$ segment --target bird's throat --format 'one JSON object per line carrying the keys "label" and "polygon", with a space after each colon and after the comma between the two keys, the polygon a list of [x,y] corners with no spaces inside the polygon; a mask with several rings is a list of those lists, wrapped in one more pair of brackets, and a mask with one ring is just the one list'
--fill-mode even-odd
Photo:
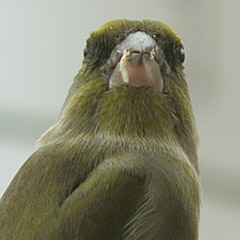
{"label": "bird's throat", "polygon": [[169,105],[158,89],[142,87],[122,86],[119,88],[110,90],[104,97],[98,110],[99,128],[104,131],[118,135],[132,135],[145,137],[148,136],[158,136],[169,135],[173,128],[173,118],[171,113],[171,109]]}

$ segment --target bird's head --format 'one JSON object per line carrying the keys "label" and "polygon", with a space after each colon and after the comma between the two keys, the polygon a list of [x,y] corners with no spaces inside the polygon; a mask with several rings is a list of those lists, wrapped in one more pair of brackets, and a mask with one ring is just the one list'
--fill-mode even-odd
{"label": "bird's head", "polygon": [[184,60],[184,50],[180,39],[177,34],[163,23],[151,21],[136,21],[118,20],[107,23],[96,31],[91,33],[90,37],[84,50],[84,63],[88,70],[98,70],[104,77],[106,83],[109,89],[121,86],[150,87],[158,89],[162,92],[166,90],[167,80],[172,71],[178,73],[183,71],[182,64]]}
{"label": "bird's head", "polygon": [[64,133],[68,131],[75,135],[85,131],[94,134],[101,132],[111,135],[146,138],[174,138],[188,154],[196,158],[197,136],[187,85],[183,71],[184,53],[183,45],[179,36],[170,28],[161,22],[146,20],[139,21],[121,20],[117,20],[109,22],[90,34],[85,47],[83,65],[70,90],[59,119]]}

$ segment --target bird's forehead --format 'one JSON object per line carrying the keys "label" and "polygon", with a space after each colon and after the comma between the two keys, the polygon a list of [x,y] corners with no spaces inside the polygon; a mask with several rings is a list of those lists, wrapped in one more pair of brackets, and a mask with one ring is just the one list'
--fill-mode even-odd
{"label": "bird's forehead", "polygon": [[116,37],[122,40],[130,34],[136,32],[141,31],[146,33],[150,35],[156,35],[159,37],[164,38],[168,38],[168,40],[173,39],[181,41],[180,37],[176,34],[176,32],[169,27],[163,23],[158,21],[144,20],[135,20],[137,21],[129,20],[115,20],[107,23],[102,26],[95,31],[92,32],[90,37],[102,37],[106,36],[107,37],[116,38]]}
{"label": "bird's forehead", "polygon": [[[160,46],[160,47],[167,56],[167,60],[169,60],[169,64],[174,61],[175,57],[174,55],[174,51],[182,46],[181,40],[174,30],[169,27],[163,23],[158,21],[144,20],[139,21],[127,20],[115,20],[107,23],[102,26],[95,31],[91,33],[91,34],[87,41],[88,55],[87,59],[89,63],[93,66],[101,66],[106,62],[110,55],[113,49],[120,44],[122,44],[124,50],[124,45],[126,42],[129,50],[129,44],[130,42],[130,49],[132,43],[135,49],[142,51],[147,48],[147,49],[155,47],[156,45]],[[138,46],[134,45],[137,41]],[[140,37],[142,40],[138,41]],[[143,44],[141,43],[146,42]]]}

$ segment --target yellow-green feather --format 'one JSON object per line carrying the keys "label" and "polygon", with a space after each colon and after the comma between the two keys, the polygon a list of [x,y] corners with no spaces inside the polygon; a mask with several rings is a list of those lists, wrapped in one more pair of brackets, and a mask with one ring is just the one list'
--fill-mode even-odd
{"label": "yellow-green feather", "polygon": [[[173,199],[168,199],[169,195],[164,196],[166,200],[163,205],[156,209],[165,211],[169,201],[182,213],[187,216],[177,216],[179,221],[173,220],[175,209],[171,211],[171,217],[164,216],[165,225],[171,227],[171,223],[177,224],[173,231],[177,234],[182,231],[186,234],[192,230],[192,236],[197,236],[197,228],[199,205],[199,182],[194,170],[198,171],[197,152],[197,137],[188,90],[181,64],[176,59],[176,49],[182,46],[181,40],[174,31],[162,23],[147,20],[139,21],[117,20],[108,23],[91,34],[87,42],[89,52],[83,62],[83,67],[77,76],[70,90],[58,121],[40,140],[40,147],[27,161],[15,177],[0,202],[0,239],[4,240],[49,239],[47,240],[80,239],[96,240],[100,239],[123,240],[124,227],[134,215],[136,221],[147,215],[146,209],[140,207],[139,202],[144,199],[150,203],[159,200],[156,195],[163,189],[166,193],[171,188]],[[108,89],[108,76],[112,73],[106,72],[106,62],[115,46],[129,34],[138,31],[144,31],[154,38],[165,53],[169,67],[166,73],[164,93],[156,89],[125,86],[114,89]],[[160,179],[165,177],[169,184],[167,188],[165,182],[151,183],[156,161],[160,167]],[[141,221],[140,226],[144,226],[136,234],[150,234],[142,232],[158,223]],[[148,187],[149,192],[154,187],[154,193],[147,199],[145,195]],[[110,168],[102,168],[109,159],[113,159]],[[140,155],[143,159],[141,172],[137,163]],[[128,167],[132,162],[135,167],[130,172]],[[187,229],[177,229],[179,222]],[[181,220],[190,218],[189,223],[185,224]],[[143,173],[150,173],[147,181]],[[179,205],[175,205],[175,199],[180,199]],[[132,234],[138,227],[133,225]],[[130,154],[133,158],[127,158],[125,154]],[[150,161],[153,167],[147,168]],[[154,176],[158,180],[159,172]],[[193,222],[193,228],[188,229]],[[138,218],[142,210],[143,214]]]}

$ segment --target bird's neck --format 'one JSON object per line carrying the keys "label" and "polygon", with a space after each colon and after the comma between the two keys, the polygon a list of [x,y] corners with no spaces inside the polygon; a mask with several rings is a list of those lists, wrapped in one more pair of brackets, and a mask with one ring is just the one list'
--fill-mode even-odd
{"label": "bird's neck", "polygon": [[155,136],[170,136],[174,134],[174,130],[173,130],[176,118],[173,113],[171,104],[169,103],[167,99],[158,89],[144,88],[139,88],[128,86],[123,86],[119,88],[108,90],[105,84],[100,80],[86,82],[80,90],[69,99],[69,103],[65,107],[61,115],[60,120],[68,125],[71,124],[71,128],[75,125],[75,131],[94,132],[98,131],[116,135],[125,136],[123,135],[144,137]]}
{"label": "bird's neck", "polygon": [[118,89],[111,90],[105,94],[97,110],[98,124],[100,130],[104,132],[108,132],[113,134],[122,136],[126,135],[130,136],[149,137],[155,137],[172,136],[174,123],[172,114],[159,90],[154,89],[138,88],[126,86]]}

